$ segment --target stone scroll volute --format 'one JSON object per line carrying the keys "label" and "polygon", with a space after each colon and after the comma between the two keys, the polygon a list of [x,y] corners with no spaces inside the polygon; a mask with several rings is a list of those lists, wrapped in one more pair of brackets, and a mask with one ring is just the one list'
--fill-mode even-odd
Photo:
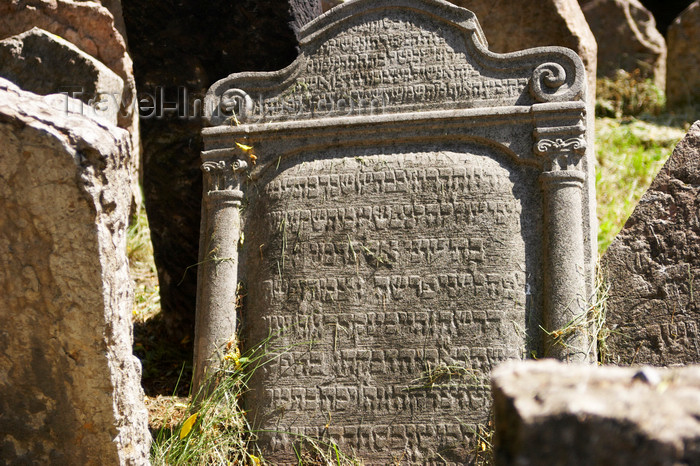
{"label": "stone scroll volute", "polygon": [[[547,356],[568,360],[588,360],[591,351],[585,331],[562,334],[562,327],[584,314],[592,259],[586,253],[592,220],[582,201],[592,187],[585,174],[590,155],[585,122],[585,75],[580,58],[567,48],[547,47],[500,55],[489,51],[477,19],[471,12],[439,0],[355,0],[343,4],[306,25],[300,32],[300,56],[287,68],[271,73],[237,73],[212,85],[204,102],[211,127],[204,130],[203,160],[213,191],[241,192],[235,211],[205,203],[200,262],[225,235],[231,258],[229,274],[200,269],[196,362],[208,359],[239,331],[246,349],[273,335],[280,350],[275,360],[254,373],[244,404],[259,428],[267,431],[258,442],[267,459],[282,463],[293,460],[293,443],[301,436],[330,439],[373,463],[401,456],[418,463],[433,461],[440,445],[456,464],[467,464],[468,444],[477,425],[487,422],[489,408],[488,373],[500,360]],[[229,168],[234,153],[249,166],[225,183],[214,174]],[[236,319],[236,290],[246,290]],[[208,304],[216,293],[225,297],[217,305]]]}

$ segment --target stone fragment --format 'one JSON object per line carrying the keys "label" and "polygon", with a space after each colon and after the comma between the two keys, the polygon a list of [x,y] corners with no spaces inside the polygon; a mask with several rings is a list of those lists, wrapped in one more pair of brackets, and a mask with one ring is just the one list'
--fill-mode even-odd
{"label": "stone fragment", "polygon": [[296,34],[305,24],[306,24],[322,14],[323,12],[322,0],[289,0],[290,8],[290,13],[293,18],[292,26]]}
{"label": "stone fragment", "polygon": [[[117,74],[124,82],[124,91],[118,125],[130,132],[132,152],[131,161],[134,178],[132,182],[132,195],[136,203],[140,202],[140,191],[138,185],[138,179],[141,144],[138,112],[136,101],[136,88],[132,61],[128,53],[125,39],[115,27],[115,19],[110,10],[96,2],[90,1],[56,0],[30,0],[26,1],[0,1],[0,40],[23,33],[35,27],[41,28],[70,42],[86,53],[96,58]],[[105,4],[117,12],[115,4],[116,0],[105,0]]]}
{"label": "stone fragment", "polygon": [[55,110],[51,102],[54,96],[42,97],[23,91],[5,79],[0,80],[0,264],[0,457],[10,464],[142,465],[148,463],[150,436],[140,380],[140,364],[132,353],[131,309],[133,296],[126,254],[126,231],[130,207],[129,136],[123,129],[78,114]]}
{"label": "stone fragment", "polygon": [[468,464],[477,426],[489,421],[488,373],[500,361],[537,353],[575,361],[591,357],[585,319],[591,258],[587,253],[591,214],[582,200],[593,184],[586,174],[590,154],[587,142],[585,68],[573,50],[547,46],[503,55],[490,52],[474,13],[441,0],[374,0],[343,3],[300,29],[300,56],[284,70],[264,73],[235,73],[215,83],[206,94],[204,107],[211,127],[203,130],[204,193],[195,348],[195,385],[201,388],[231,348],[239,328],[244,351],[266,344],[271,360],[255,372],[244,400],[266,460],[279,465],[294,461],[294,443],[305,436],[332,440],[370,464],[387,464],[399,457],[412,464]]}
{"label": "stone fragment", "polygon": [[700,320],[700,279],[700,224],[697,219],[700,206],[700,122],[696,122],[676,148],[602,258],[603,272],[610,286],[608,303],[607,322],[612,332],[608,340],[612,361],[621,364],[644,364],[663,365],[700,363],[700,336],[697,331]]}
{"label": "stone fragment", "polygon": [[700,104],[700,46],[700,0],[696,0],[682,12],[670,26],[668,32],[668,65],[666,88],[668,107],[675,108],[690,104]]}
{"label": "stone fragment", "polygon": [[614,78],[618,70],[624,70],[631,73],[639,69],[643,78],[651,79],[659,89],[665,89],[666,59],[666,42],[657,28],[653,15],[637,0],[580,0],[582,10],[591,29],[599,44],[605,44],[598,49],[597,76]]}
{"label": "stone fragment", "polygon": [[602,367],[561,363],[553,360],[535,361],[505,363],[494,370],[492,380],[495,426],[494,450],[496,466],[581,466],[600,465],[633,466],[647,465],[670,466],[700,464],[700,366],[669,369]]}
{"label": "stone fragment", "polygon": [[24,90],[43,95],[62,93],[80,100],[85,104],[84,113],[103,118],[116,125],[124,88],[123,80],[103,64],[91,56],[83,52],[71,43],[41,29],[35,27],[29,31],[0,41],[0,76],[11,81]]}

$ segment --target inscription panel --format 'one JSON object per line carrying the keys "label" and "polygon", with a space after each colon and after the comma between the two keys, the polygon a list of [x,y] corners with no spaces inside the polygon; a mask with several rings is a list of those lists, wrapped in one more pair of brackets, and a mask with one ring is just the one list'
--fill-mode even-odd
{"label": "inscription panel", "polygon": [[267,90],[241,85],[250,94],[247,103],[233,83],[231,91],[223,91],[219,109],[223,118],[230,117],[233,111],[246,122],[264,122],[357,115],[371,115],[409,111],[428,108],[461,108],[488,105],[495,102],[532,103],[528,91],[531,70],[514,69],[504,73],[504,69],[488,70],[471,58],[473,51],[465,40],[466,31],[445,27],[445,23],[437,19],[421,18],[420,23],[409,11],[393,11],[390,18],[381,10],[346,20],[327,40],[304,45],[299,68],[279,89]]}
{"label": "inscription panel", "polygon": [[527,274],[534,241],[522,234],[522,218],[540,216],[537,189],[528,170],[492,148],[463,144],[438,152],[419,147],[382,149],[340,149],[289,160],[273,168],[249,189],[251,216],[245,228],[245,263],[247,291],[243,338],[253,344],[273,334],[274,346],[282,349],[274,363],[257,369],[246,404],[262,433],[260,443],[266,456],[280,463],[293,460],[293,444],[300,434],[330,439],[377,462],[390,462],[397,454],[412,462],[440,461],[437,453],[465,465],[468,439],[477,424],[487,422],[490,406],[488,379],[490,369],[505,359],[523,357],[526,350],[527,315],[538,279]]}

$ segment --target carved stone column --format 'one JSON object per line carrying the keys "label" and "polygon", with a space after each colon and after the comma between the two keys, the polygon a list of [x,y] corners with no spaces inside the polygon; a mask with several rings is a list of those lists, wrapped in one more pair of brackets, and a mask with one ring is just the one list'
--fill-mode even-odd
{"label": "carved stone column", "polygon": [[546,248],[544,288],[545,294],[544,324],[545,332],[545,356],[567,361],[588,361],[590,356],[590,340],[586,315],[587,311],[585,260],[582,218],[582,190],[586,174],[578,168],[579,160],[586,150],[586,143],[583,134],[583,128],[581,124],[561,127],[540,127],[535,130],[535,154],[544,157],[544,170],[540,178],[544,197],[543,202]]}
{"label": "carved stone column", "polygon": [[227,343],[235,342],[236,322],[236,306],[238,278],[238,249],[241,227],[239,210],[243,196],[240,186],[240,175],[247,167],[246,161],[234,159],[230,151],[209,151],[202,154],[205,187],[202,225],[204,242],[200,245],[200,259],[198,275],[199,283],[195,335],[193,393],[196,394],[209,375],[221,362]]}

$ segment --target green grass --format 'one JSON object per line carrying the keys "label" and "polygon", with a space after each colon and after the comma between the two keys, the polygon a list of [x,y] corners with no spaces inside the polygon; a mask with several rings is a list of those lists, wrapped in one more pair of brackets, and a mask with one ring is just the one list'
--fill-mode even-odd
{"label": "green grass", "polygon": [[599,254],[603,253],[622,227],[638,202],[670,155],[675,146],[685,133],[683,129],[673,126],[668,126],[662,121],[658,123],[628,117],[623,119],[601,118],[596,119],[596,183],[599,229],[598,238]]}
{"label": "green grass", "polygon": [[160,299],[156,268],[153,257],[153,250],[149,225],[144,208],[142,206],[133,218],[127,233],[127,253],[130,269],[130,275],[135,285],[135,302],[133,310],[133,318],[135,322],[143,322],[160,312]]}
{"label": "green grass", "polygon": [[179,422],[165,424],[156,435],[153,442],[151,461],[154,466],[167,465],[227,465],[231,464],[248,465],[261,464],[260,454],[255,454],[254,446],[250,443],[254,438],[244,412],[239,405],[239,399],[246,389],[252,367],[260,362],[260,357],[241,357],[236,349],[225,356],[221,366],[214,375],[204,386],[198,396],[191,398],[184,412],[179,413]]}

